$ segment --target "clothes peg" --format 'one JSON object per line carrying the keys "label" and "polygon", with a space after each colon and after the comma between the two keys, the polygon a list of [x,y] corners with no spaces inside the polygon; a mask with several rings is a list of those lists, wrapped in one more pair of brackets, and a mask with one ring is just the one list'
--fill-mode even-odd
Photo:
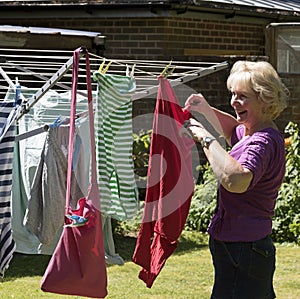
{"label": "clothes peg", "polygon": [[71,224],[66,224],[65,227],[76,227],[85,225],[87,223],[88,219],[82,216],[77,215],[73,214],[74,215],[68,215],[67,213],[66,217],[72,221]]}
{"label": "clothes peg", "polygon": [[54,121],[52,124],[49,124],[50,129],[51,128],[57,128],[61,125],[66,122],[66,118],[63,118],[63,120],[61,115],[59,115]]}
{"label": "clothes peg", "polygon": [[137,64],[134,64],[131,71],[130,76],[130,77],[134,77],[134,73],[136,65]]}
{"label": "clothes peg", "polygon": [[172,59],[169,64],[165,67],[161,74],[162,77],[166,78],[170,75],[172,74],[176,67],[176,66],[172,68],[174,69],[170,69],[172,63]]}
{"label": "clothes peg", "polygon": [[103,74],[105,74],[108,70],[112,62],[112,61],[109,62],[105,68],[104,67],[106,60],[104,57],[103,61],[100,66],[98,70],[100,72]]}
{"label": "clothes peg", "polygon": [[133,78],[134,76],[134,72],[136,64],[133,65],[130,73],[130,68],[128,64],[126,64],[126,76]]}

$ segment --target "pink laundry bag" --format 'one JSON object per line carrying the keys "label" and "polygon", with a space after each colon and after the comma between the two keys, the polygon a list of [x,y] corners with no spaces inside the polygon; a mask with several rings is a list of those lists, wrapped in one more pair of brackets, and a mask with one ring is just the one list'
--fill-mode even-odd
{"label": "pink laundry bag", "polygon": [[89,115],[91,142],[91,182],[89,188],[87,197],[79,199],[75,210],[70,207],[70,191],[72,172],[72,152],[74,140],[76,102],[79,62],[82,49],[80,48],[74,51],[73,61],[72,84],[72,94],[70,124],[69,146],[66,203],[66,212],[65,223],[60,240],[51,258],[41,281],[41,289],[46,292],[68,295],[84,296],[94,298],[104,298],[107,294],[107,276],[104,249],[102,230],[100,206],[100,198],[96,175],[96,163],[94,127],[91,86],[91,78],[88,51],[84,49],[86,61],[86,77],[88,96]]}

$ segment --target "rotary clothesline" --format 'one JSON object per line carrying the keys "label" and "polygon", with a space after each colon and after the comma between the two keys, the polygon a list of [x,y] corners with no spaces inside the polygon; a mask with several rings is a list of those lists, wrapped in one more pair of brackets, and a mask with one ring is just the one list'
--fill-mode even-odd
{"label": "rotary clothesline", "polygon": [[[44,95],[50,90],[58,92],[63,92],[67,90],[71,90],[72,83],[71,70],[73,64],[71,51],[66,51],[22,49],[0,49],[0,90],[0,98],[5,100],[8,90],[16,90],[18,84],[31,90],[30,96],[23,95],[25,91],[22,87],[21,94],[21,99],[24,105],[21,110],[21,117]],[[126,68],[134,70],[134,75],[136,82],[136,89],[132,99],[135,100],[145,98],[157,92],[157,78],[171,61],[132,60],[120,59],[111,59],[106,62],[111,63],[106,74],[126,75]],[[210,74],[229,67],[227,62],[216,63],[208,62],[199,62],[173,61],[170,68],[174,69],[173,73],[168,76],[170,82],[173,87]],[[105,58],[90,53],[91,72],[97,71]],[[84,89],[84,65],[79,65],[79,94],[86,95],[80,91]],[[97,83],[93,82],[93,87],[94,92],[97,88]]]}
{"label": "rotary clothesline", "polygon": [[[50,51],[26,49],[0,49],[0,101],[12,100],[17,91],[20,93],[21,105],[19,109],[18,120],[28,113],[35,104],[47,94],[47,97],[61,102],[62,105],[49,108],[47,113],[60,115],[63,111],[66,115],[69,115],[69,95],[65,93],[72,89],[72,80],[73,52],[69,51]],[[157,78],[170,62],[166,61],[134,60],[108,60],[109,66],[107,70],[107,74],[120,75],[124,76],[128,70],[133,75],[136,83],[135,93],[132,96],[132,100],[145,98],[156,93],[158,88],[158,82]],[[174,71],[168,75],[169,80],[172,86],[176,86],[226,68],[228,68],[228,63],[188,62],[173,61],[170,67]],[[85,65],[81,59],[79,66],[78,89],[78,94],[85,97]],[[99,66],[106,60],[102,57],[90,54],[91,71],[95,72],[99,70]],[[93,82],[93,92],[97,91],[98,82]],[[2,265],[0,270],[0,274],[4,274],[6,265]],[[8,262],[12,255],[3,255]],[[29,119],[24,116],[24,120]],[[3,235],[0,231],[0,237]],[[86,50],[82,47],[82,51]],[[84,109],[84,105],[80,108]]]}
{"label": "rotary clothesline", "polygon": [[[73,63],[72,51],[52,51],[24,49],[0,49],[0,94],[3,100],[12,100],[15,94],[19,93],[21,102],[18,111],[17,120],[20,128],[21,124],[20,119],[25,115],[29,116],[22,119],[22,134],[17,136],[17,141],[45,132],[45,126],[55,124],[58,116],[64,118],[69,116],[70,106],[70,91],[72,87],[72,76],[71,71]],[[131,75],[134,81],[130,95],[131,101],[149,97],[156,93],[158,88],[158,76],[167,72],[169,82],[173,87],[229,67],[227,62],[218,63],[198,62],[134,60],[109,60],[90,53],[90,61],[91,69],[94,74],[104,71],[110,76],[116,76],[107,92],[99,102],[103,101],[107,96],[107,102],[103,104],[106,108],[113,105],[116,116],[113,126],[117,123],[120,128],[113,128],[128,137],[131,131],[124,133],[125,127],[132,130],[131,115],[127,115],[132,109],[127,108],[126,113],[127,127],[122,124],[119,108],[117,109],[115,101],[118,95],[112,92],[115,82],[126,75]],[[81,60],[79,64],[78,85],[79,94],[85,98],[85,64]],[[82,112],[87,109],[86,101],[78,102],[78,111]],[[108,125],[105,112],[99,119],[99,126]],[[95,81],[93,85],[95,96],[100,83]],[[41,109],[30,109],[40,100]],[[86,49],[82,47],[80,52],[84,53]],[[124,93],[121,91],[120,96]]]}
{"label": "rotary clothesline", "polygon": [[[101,114],[98,119],[98,132],[105,132],[99,139],[109,138],[107,144],[113,143],[113,148],[115,148],[117,142],[112,131],[117,132],[121,137],[117,149],[127,146],[125,152],[126,156],[121,159],[123,164],[129,166],[132,159],[127,154],[132,152],[127,150],[131,142],[127,137],[132,135],[132,113],[131,101],[135,100],[145,98],[157,92],[158,86],[158,76],[167,72],[169,82],[173,87],[204,76],[228,67],[228,63],[188,62],[177,62],[141,60],[109,60],[105,66],[106,58],[90,54],[90,63],[94,74],[101,73],[103,69],[107,74],[115,76],[110,86],[105,92],[97,106]],[[22,101],[18,119],[35,109],[30,109],[47,93],[48,106],[43,109],[43,123],[31,113],[30,117],[24,117],[25,121],[31,121],[30,125],[25,124],[26,132],[39,134],[43,129],[36,130],[32,132],[28,130],[32,123],[43,128],[47,120],[49,125],[53,119],[59,115],[68,116],[70,107],[70,95],[61,96],[64,92],[72,87],[72,77],[70,73],[73,63],[73,58],[70,51],[50,51],[24,50],[11,50],[1,61],[0,66],[1,74],[13,91],[17,89],[17,83],[26,88],[21,87]],[[129,208],[130,204],[119,205],[116,209],[107,208],[107,214],[117,219],[131,218],[135,209]],[[110,180],[114,177],[114,181],[106,182],[106,186],[115,186],[116,190],[114,194],[118,194],[119,201],[121,181],[127,182],[129,178],[122,180],[117,175],[113,177],[111,173],[116,173],[114,167],[109,169],[110,174],[105,176]],[[85,81],[85,65],[79,63],[78,85],[81,95],[86,96],[83,92]],[[125,87],[124,82],[119,86],[121,90],[120,94],[112,92],[121,78],[129,78],[124,75],[131,75],[135,82]],[[100,153],[111,153],[111,161],[114,161],[115,149],[103,148]],[[102,199],[107,198],[107,207],[109,207],[111,190],[107,190],[107,197],[103,196],[105,188],[102,188]],[[96,92],[100,82],[94,82],[94,92]],[[107,162],[107,156],[101,157],[99,153],[99,160]],[[107,77],[99,86],[107,86]],[[127,98],[125,106],[123,96],[130,95],[131,100]],[[117,165],[126,175],[125,166]],[[106,113],[109,106],[113,107],[110,114]],[[54,101],[60,102],[62,105],[52,105]],[[33,135],[22,135],[22,139]],[[100,170],[98,176],[105,177]],[[136,190],[130,190],[131,194],[136,194]],[[82,54],[86,49],[82,46],[81,50]],[[16,78],[16,84],[13,83],[13,78]],[[134,178],[132,178],[132,186],[134,183]],[[123,100],[116,102],[118,98]],[[130,89],[124,92],[127,87]],[[128,159],[128,163],[123,162]],[[106,118],[107,114],[111,117]]]}

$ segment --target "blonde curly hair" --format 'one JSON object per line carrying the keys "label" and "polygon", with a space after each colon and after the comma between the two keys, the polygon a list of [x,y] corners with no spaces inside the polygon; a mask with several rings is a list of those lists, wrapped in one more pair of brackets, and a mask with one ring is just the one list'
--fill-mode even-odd
{"label": "blonde curly hair", "polygon": [[268,114],[271,119],[276,119],[280,114],[287,106],[287,100],[289,95],[289,91],[282,82],[278,74],[271,64],[265,61],[260,61],[256,62],[250,61],[238,61],[234,63],[229,76],[227,80],[227,87],[229,91],[237,82],[241,84],[249,90],[253,90],[258,96],[259,100],[266,104],[264,112]]}

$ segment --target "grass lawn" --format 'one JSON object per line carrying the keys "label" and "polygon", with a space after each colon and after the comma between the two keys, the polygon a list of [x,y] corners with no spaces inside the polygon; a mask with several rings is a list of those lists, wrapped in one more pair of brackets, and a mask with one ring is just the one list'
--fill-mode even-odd
{"label": "grass lawn", "polygon": [[[137,278],[140,267],[131,262],[131,258],[135,244],[135,238],[130,237],[116,236],[116,244],[118,253],[125,259],[125,266],[118,266],[116,265],[107,267],[108,279],[108,289],[109,295],[105,298],[112,299],[136,299],[140,298],[147,299],[205,299],[209,298],[213,279],[213,271],[210,254],[207,245],[207,238],[199,233],[191,232],[184,232],[179,245],[176,251],[167,261],[164,267],[154,283],[151,289],[147,288],[144,283]],[[34,256],[22,255],[16,254],[12,261],[4,279],[0,283],[0,298],[6,299],[11,298],[20,299],[35,298],[51,298],[55,299],[62,298],[83,298],[74,296],[65,296],[41,292],[40,287],[41,277],[48,263],[49,257],[33,255]],[[300,299],[300,247],[294,245],[286,244],[284,245],[277,245],[277,268],[275,276],[275,289],[278,299]]]}

